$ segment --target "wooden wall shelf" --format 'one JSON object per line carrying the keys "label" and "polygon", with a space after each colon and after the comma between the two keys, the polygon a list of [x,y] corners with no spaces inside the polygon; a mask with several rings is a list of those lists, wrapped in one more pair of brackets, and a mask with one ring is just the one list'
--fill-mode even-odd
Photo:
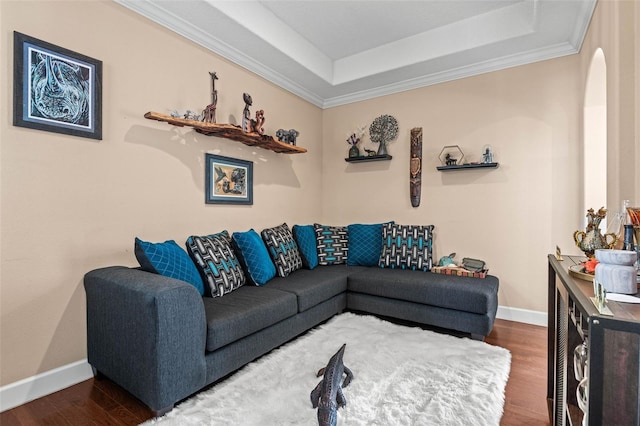
{"label": "wooden wall shelf", "polygon": [[390,155],[377,155],[373,156],[362,156],[345,158],[345,161],[350,162],[355,162],[353,163],[362,162],[383,161],[391,160],[393,157]]}
{"label": "wooden wall shelf", "polygon": [[244,132],[241,127],[229,124],[208,123],[199,121],[180,118],[154,112],[148,112],[143,116],[148,119],[165,122],[172,125],[180,127],[188,126],[193,128],[200,133],[209,136],[215,136],[232,140],[242,143],[248,146],[254,146],[279,153],[289,154],[306,153],[307,149],[277,141],[271,136]]}
{"label": "wooden wall shelf", "polygon": [[441,171],[464,170],[472,169],[489,168],[495,168],[499,167],[499,163],[480,163],[478,164],[463,164],[459,165],[441,166],[437,166],[437,170]]}

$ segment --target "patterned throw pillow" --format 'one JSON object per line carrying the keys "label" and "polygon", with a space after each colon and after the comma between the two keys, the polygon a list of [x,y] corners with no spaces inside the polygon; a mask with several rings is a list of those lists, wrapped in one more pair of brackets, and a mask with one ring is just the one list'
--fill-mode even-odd
{"label": "patterned throw pillow", "polygon": [[314,224],[317,244],[318,261],[319,265],[327,265],[344,264],[347,260],[349,248],[348,232],[346,227],[319,225],[321,224]]}
{"label": "patterned throw pillow", "polygon": [[303,267],[309,269],[314,269],[318,264],[318,259],[316,243],[316,237],[314,227],[313,225],[294,225],[292,230],[294,238],[298,246],[302,259]]}
{"label": "patterned throw pillow", "polygon": [[275,265],[277,272],[280,277],[286,277],[292,272],[302,268],[302,260],[297,245],[287,224],[283,223],[282,225],[276,227],[264,229],[261,234],[270,255]]}
{"label": "patterned throw pillow", "polygon": [[384,267],[428,271],[433,267],[432,252],[432,237],[433,225],[423,226],[384,224],[382,228],[383,246],[383,250],[379,260],[379,266]]}
{"label": "patterned throw pillow", "polygon": [[206,236],[190,236],[186,242],[187,250],[198,268],[201,275],[208,288],[205,288],[205,295],[213,297],[220,297],[242,286],[245,282],[246,278],[238,259],[231,247],[231,240],[227,231]]}
{"label": "patterned throw pillow", "polygon": [[263,241],[253,228],[246,232],[233,232],[232,241],[233,248],[246,272],[248,280],[252,283],[259,286],[265,284],[276,276],[276,270]]}
{"label": "patterned throw pillow", "polygon": [[142,269],[142,270],[177,279],[187,282],[194,286],[202,296],[204,293],[204,285],[201,277],[193,262],[186,253],[174,240],[170,240],[163,243],[153,243],[143,241],[135,237],[134,253]]}
{"label": "patterned throw pillow", "polygon": [[347,265],[356,266],[376,266],[378,265],[383,246],[382,231],[383,223],[378,224],[352,224],[347,226],[349,245],[349,249],[347,261]]}

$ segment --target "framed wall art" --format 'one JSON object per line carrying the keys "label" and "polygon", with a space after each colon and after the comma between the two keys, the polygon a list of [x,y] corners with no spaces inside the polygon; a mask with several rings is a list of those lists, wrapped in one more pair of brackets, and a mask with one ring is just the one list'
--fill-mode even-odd
{"label": "framed wall art", "polygon": [[14,126],[30,128],[101,140],[102,136],[102,62],[86,56],[18,32],[14,32]]}
{"label": "framed wall art", "polygon": [[205,154],[205,202],[208,204],[240,204],[253,205],[253,162],[242,160],[211,154]]}

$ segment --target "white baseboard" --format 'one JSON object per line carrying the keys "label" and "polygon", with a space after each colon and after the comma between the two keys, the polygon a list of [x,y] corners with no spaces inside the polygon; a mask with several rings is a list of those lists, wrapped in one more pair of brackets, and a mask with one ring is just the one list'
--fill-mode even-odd
{"label": "white baseboard", "polygon": [[548,316],[546,312],[528,310],[524,309],[501,306],[499,306],[497,312],[497,318],[506,320],[519,322],[546,327],[548,324]]}
{"label": "white baseboard", "polygon": [[0,387],[0,413],[28,402],[63,389],[89,379],[94,376],[90,364],[84,359],[22,380]]}

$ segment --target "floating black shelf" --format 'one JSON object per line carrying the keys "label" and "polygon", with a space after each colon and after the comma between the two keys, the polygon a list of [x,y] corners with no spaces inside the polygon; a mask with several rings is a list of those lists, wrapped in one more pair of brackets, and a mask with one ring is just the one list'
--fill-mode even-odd
{"label": "floating black shelf", "polygon": [[373,156],[361,156],[355,157],[345,158],[345,161],[350,162],[363,162],[380,161],[384,161],[391,160],[393,157],[390,155],[377,155]]}
{"label": "floating black shelf", "polygon": [[464,170],[470,169],[487,168],[498,168],[500,163],[479,163],[477,164],[463,164],[459,165],[441,166],[437,166],[437,170],[441,171]]}

